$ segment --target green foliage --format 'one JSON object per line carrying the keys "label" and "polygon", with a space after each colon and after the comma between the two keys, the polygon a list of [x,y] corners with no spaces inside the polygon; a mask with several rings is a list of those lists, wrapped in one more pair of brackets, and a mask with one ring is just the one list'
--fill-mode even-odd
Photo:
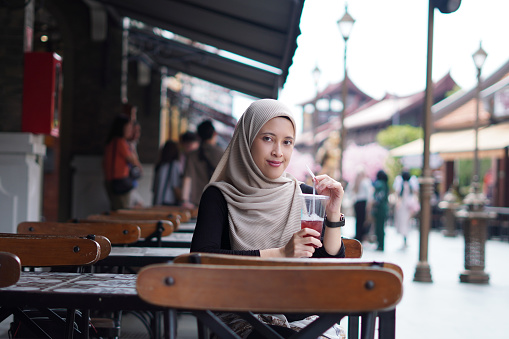
{"label": "green foliage", "polygon": [[[455,164],[455,166],[457,169],[457,176],[460,196],[464,197],[469,191],[474,171],[474,163],[473,159],[458,159]],[[480,163],[479,180],[482,186],[484,176],[492,166],[491,159],[486,158],[484,159],[479,159]]]}
{"label": "green foliage", "polygon": [[378,133],[376,138],[378,143],[382,146],[391,149],[405,144],[423,137],[423,130],[419,127],[415,127],[408,125],[392,125]]}

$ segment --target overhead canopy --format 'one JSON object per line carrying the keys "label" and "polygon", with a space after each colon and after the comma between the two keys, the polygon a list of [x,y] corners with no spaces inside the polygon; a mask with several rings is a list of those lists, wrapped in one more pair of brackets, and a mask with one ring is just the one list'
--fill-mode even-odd
{"label": "overhead canopy", "polygon": [[[155,37],[158,43],[165,43],[167,51],[175,51],[175,55],[168,53],[161,53],[161,48],[147,47],[145,51],[158,63],[189,74],[256,97],[269,97],[276,98],[280,89],[286,80],[293,56],[297,47],[296,40],[300,33],[299,26],[304,0],[247,0],[241,1],[227,0],[98,0],[121,15],[171,32],[203,44],[244,57],[269,66],[260,68],[246,65],[210,51],[206,52],[198,46],[181,44],[174,41]],[[137,48],[146,46],[138,42]]]}
{"label": "overhead canopy", "polygon": [[[472,129],[458,131],[433,133],[430,139],[430,153],[434,154],[437,153],[445,160],[452,160],[462,158],[472,158],[475,147],[475,129]],[[479,129],[478,140],[478,145],[479,157],[502,157],[504,153],[504,148],[509,147],[509,122],[506,122]],[[423,154],[423,139],[418,139],[414,141],[391,150],[390,154],[396,157],[409,156]]]}

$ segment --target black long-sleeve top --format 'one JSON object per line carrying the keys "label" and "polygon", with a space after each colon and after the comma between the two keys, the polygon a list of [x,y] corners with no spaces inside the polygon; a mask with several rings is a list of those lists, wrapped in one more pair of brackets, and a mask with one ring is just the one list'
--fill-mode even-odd
{"label": "black long-sleeve top", "polygon": [[[209,186],[203,193],[201,198],[195,231],[193,237],[191,247],[191,252],[203,252],[223,254],[243,255],[252,256],[260,256],[260,250],[232,250],[230,241],[228,212],[227,203],[222,193],[217,187]],[[323,246],[316,249],[312,256],[315,258],[341,258],[345,257],[345,251],[343,243],[340,250],[337,255],[331,255],[327,253]],[[303,193],[312,193],[312,187],[301,183],[301,189]],[[326,227],[324,227],[324,232],[326,231]]]}

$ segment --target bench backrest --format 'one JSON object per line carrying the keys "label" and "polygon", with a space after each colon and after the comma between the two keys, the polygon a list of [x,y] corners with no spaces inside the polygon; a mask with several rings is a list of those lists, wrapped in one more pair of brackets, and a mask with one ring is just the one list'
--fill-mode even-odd
{"label": "bench backrest", "polygon": [[154,210],[133,209],[133,210],[126,209],[126,210],[109,211],[107,215],[116,216],[123,216],[131,218],[129,219],[148,220],[168,220],[173,215],[179,215],[182,222],[189,222],[191,218],[191,213],[187,210],[174,211]]}
{"label": "bench backrest", "polygon": [[22,234],[0,233],[0,251],[10,252],[19,257],[22,266],[42,267],[61,266],[80,266],[93,264],[99,260],[101,255],[101,248],[97,241],[83,237],[73,236],[40,235],[28,234]]}
{"label": "bench backrest", "polygon": [[92,235],[99,235],[108,238],[111,243],[115,245],[133,243],[139,240],[141,233],[140,227],[131,223],[112,223],[108,222],[86,223],[43,222],[23,222],[17,225],[17,233],[34,234],[65,235],[74,235],[79,236]]}
{"label": "bench backrest", "polygon": [[196,219],[198,214],[198,209],[197,207],[192,209],[181,207],[183,206],[175,206],[159,205],[155,205],[153,206],[149,206],[141,208],[141,210],[148,211],[146,210],[153,211],[163,211],[171,213],[174,212],[186,212],[186,211],[190,213],[192,219]]}
{"label": "bench backrest", "polygon": [[141,227],[142,224],[152,225],[148,227],[154,227],[153,225],[159,221],[168,221],[172,223],[174,228],[174,231],[177,230],[182,220],[180,215],[175,214],[167,215],[161,218],[159,214],[155,219],[146,218],[146,216],[139,219],[136,218],[136,216],[126,215],[114,215],[96,214],[89,215],[83,220],[78,220],[78,222],[96,222],[100,221],[117,222],[135,223]]}
{"label": "bench backrest", "polygon": [[146,238],[153,234],[158,230],[161,230],[161,236],[167,236],[173,233],[180,224],[180,219],[174,218],[175,222],[168,220],[131,220],[111,218],[111,216],[97,215],[91,215],[86,219],[79,219],[74,222],[81,223],[106,223],[121,224],[126,223],[133,224],[137,225],[140,229],[140,238]]}
{"label": "bench backrest", "polygon": [[397,272],[383,267],[345,266],[277,266],[215,265],[177,264],[148,265],[139,272],[137,280],[137,290],[140,297],[148,303],[176,309],[266,313],[307,313],[370,312],[394,308],[402,298],[402,280]]}
{"label": "bench backrest", "polygon": [[188,253],[180,255],[172,261],[176,264],[195,264],[218,265],[231,265],[254,266],[300,266],[305,267],[316,266],[333,266],[354,267],[358,266],[363,267],[377,267],[390,269],[397,273],[403,281],[403,270],[397,265],[392,263],[382,262],[368,261],[356,258],[330,258],[332,259],[323,258],[263,258],[251,256],[230,255],[206,253],[198,253]]}
{"label": "bench backrest", "polygon": [[20,277],[21,270],[21,266],[20,259],[15,255],[11,253],[7,252],[0,252],[0,288],[7,287],[16,284]]}

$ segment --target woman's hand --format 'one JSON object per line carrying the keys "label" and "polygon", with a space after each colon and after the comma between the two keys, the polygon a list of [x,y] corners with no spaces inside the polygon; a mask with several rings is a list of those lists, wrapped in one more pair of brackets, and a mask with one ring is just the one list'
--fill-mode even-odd
{"label": "woman's hand", "polygon": [[309,228],[305,228],[295,233],[290,240],[285,246],[280,249],[283,257],[295,257],[299,258],[304,257],[312,257],[316,247],[317,248],[322,246],[321,240],[316,239],[320,237],[320,233],[317,231]]}
{"label": "woman's hand", "polygon": [[327,202],[326,208],[326,212],[329,221],[334,222],[339,221],[341,213],[340,211],[343,197],[344,195],[344,190],[341,183],[335,180],[324,174],[325,175],[319,175],[315,177],[316,192],[320,195],[330,196],[328,197],[330,198]]}

